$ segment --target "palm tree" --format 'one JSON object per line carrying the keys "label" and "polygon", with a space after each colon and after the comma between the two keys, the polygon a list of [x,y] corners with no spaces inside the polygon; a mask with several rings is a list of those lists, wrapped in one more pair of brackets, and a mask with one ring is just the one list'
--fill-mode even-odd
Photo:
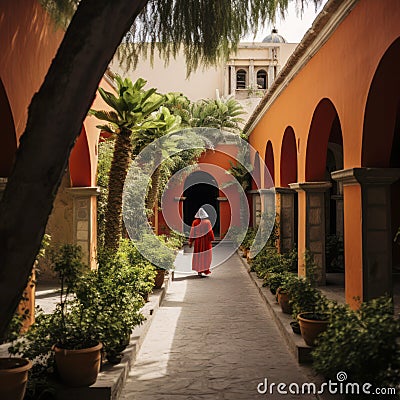
{"label": "palm tree", "polygon": [[[141,129],[134,136],[136,155],[144,147],[162,136],[180,129],[181,127],[181,117],[177,115],[176,116],[171,114],[168,108],[162,106],[157,114],[143,124]],[[151,211],[154,207],[158,198],[159,187],[162,168],[162,149],[156,147],[153,159],[153,165],[156,167],[151,177],[151,181],[146,200],[146,209]],[[163,146],[168,146],[168,143],[163,142]]]}
{"label": "palm tree", "polygon": [[99,88],[99,92],[103,100],[115,111],[108,111],[90,110],[90,114],[101,120],[107,121],[107,124],[97,126],[115,137],[115,143],[109,176],[107,204],[105,218],[105,234],[104,241],[105,247],[113,251],[117,251],[122,231],[122,197],[125,180],[132,158],[133,145],[132,136],[140,130],[143,125],[147,123],[147,129],[151,129],[153,123],[146,121],[151,113],[159,108],[165,100],[164,96],[157,94],[156,89],[142,90],[147,82],[140,78],[133,84],[129,79],[116,76],[117,90],[118,96]]}
{"label": "palm tree", "polygon": [[191,110],[191,116],[190,125],[193,127],[210,127],[235,133],[239,133],[241,129],[240,125],[246,121],[240,116],[246,113],[240,103],[232,97],[227,98],[200,100],[192,105]]}

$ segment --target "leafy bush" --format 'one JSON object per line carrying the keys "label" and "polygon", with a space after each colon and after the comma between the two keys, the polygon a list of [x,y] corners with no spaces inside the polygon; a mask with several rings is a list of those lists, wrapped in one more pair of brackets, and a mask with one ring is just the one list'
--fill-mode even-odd
{"label": "leafy bush", "polygon": [[251,245],[252,245],[256,235],[258,229],[250,227],[247,230],[246,234],[241,244],[242,247],[248,249],[250,249]]}
{"label": "leafy bush", "polygon": [[342,238],[336,235],[327,235],[325,244],[326,264],[327,271],[343,270],[344,244]]}
{"label": "leafy bush", "polygon": [[292,255],[280,254],[275,247],[269,247],[265,246],[253,259],[252,262],[251,269],[256,272],[258,277],[264,280],[270,272],[278,273],[281,272],[296,271],[292,269],[293,262]]}
{"label": "leafy bush", "polygon": [[399,385],[400,363],[400,321],[393,314],[393,304],[390,298],[382,297],[361,304],[359,310],[352,310],[347,306],[335,306],[328,329],[318,338],[317,345],[313,352],[314,368],[327,378],[334,380],[338,371],[345,371],[348,377],[347,382],[367,383],[380,387],[394,387]]}
{"label": "leafy bush", "polygon": [[328,300],[321,292],[321,291],[314,287],[309,280],[303,277],[296,277],[285,283],[285,289],[289,296],[293,311],[292,315],[295,320],[298,314],[304,312],[312,313],[316,319],[318,319],[317,315],[324,314],[328,311]]}

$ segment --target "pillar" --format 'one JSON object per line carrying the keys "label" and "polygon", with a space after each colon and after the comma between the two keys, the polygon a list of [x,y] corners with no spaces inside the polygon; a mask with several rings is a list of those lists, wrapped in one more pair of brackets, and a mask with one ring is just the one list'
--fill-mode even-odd
{"label": "pillar", "polygon": [[259,224],[261,219],[262,205],[261,199],[260,192],[259,190],[250,190],[246,192],[251,196],[251,216],[252,226],[256,228]]}
{"label": "pillar", "polygon": [[96,259],[97,251],[97,197],[99,194],[99,189],[96,187],[76,187],[67,189],[67,192],[73,197],[73,237],[74,243],[78,245],[82,248],[83,256],[83,260],[90,269],[96,269],[97,267]]}
{"label": "pillar", "polygon": [[276,206],[279,224],[279,248],[281,253],[286,253],[292,250],[295,246],[295,197],[296,193],[294,189],[279,187],[275,187],[276,195]]}
{"label": "pillar", "polygon": [[249,66],[249,77],[248,86],[251,91],[251,89],[255,90],[257,89],[257,85],[255,77],[254,59],[250,59]]}
{"label": "pillar", "polygon": [[343,184],[344,198],[344,225],[346,289],[346,301],[354,307],[358,305],[355,297],[359,297],[362,302],[387,294],[392,295],[392,243],[394,234],[391,230],[391,192],[390,185],[400,178],[400,168],[354,168],[336,171],[331,174],[333,179]]}
{"label": "pillar", "polygon": [[235,66],[231,65],[233,66],[230,66],[230,95],[235,95],[236,93],[236,73]]}
{"label": "pillar", "polygon": [[331,182],[306,182],[302,183],[294,183],[289,185],[291,189],[304,193],[304,195],[299,197],[299,218],[301,213],[305,213],[303,220],[305,223],[305,230],[299,229],[299,272],[301,276],[306,274],[304,262],[304,251],[308,250],[312,252],[316,266],[316,277],[318,285],[326,285],[325,247],[325,238],[326,234],[325,229],[325,199],[326,193],[331,186]]}

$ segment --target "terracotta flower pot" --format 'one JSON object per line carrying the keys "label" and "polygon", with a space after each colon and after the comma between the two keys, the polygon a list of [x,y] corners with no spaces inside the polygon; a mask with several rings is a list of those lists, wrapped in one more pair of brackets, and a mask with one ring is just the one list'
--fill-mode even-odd
{"label": "terracotta flower pot", "polygon": [[21,400],[24,398],[26,387],[28,380],[28,371],[32,368],[32,364],[29,360],[21,358],[0,358],[0,399],[15,400]]}
{"label": "terracotta flower pot", "polygon": [[309,313],[300,313],[297,318],[299,322],[301,334],[305,342],[309,346],[314,346],[315,340],[319,334],[325,331],[328,327],[329,321],[325,319],[321,316],[317,319],[315,318],[313,313]]}
{"label": "terracotta flower pot", "polygon": [[98,345],[88,348],[77,350],[69,350],[60,348],[56,346],[54,347],[56,364],[59,375],[63,382],[69,386],[74,387],[80,387],[89,386],[96,382],[97,377],[100,370],[101,362],[101,353],[102,345],[100,342]]}
{"label": "terracotta flower pot", "polygon": [[280,305],[283,313],[287,314],[291,314],[292,312],[292,305],[290,304],[290,300],[289,296],[285,291],[281,290],[278,289],[277,294],[278,302]]}
{"label": "terracotta flower pot", "polygon": [[156,289],[160,289],[162,286],[164,282],[165,274],[166,271],[163,269],[158,269],[154,284],[154,288]]}

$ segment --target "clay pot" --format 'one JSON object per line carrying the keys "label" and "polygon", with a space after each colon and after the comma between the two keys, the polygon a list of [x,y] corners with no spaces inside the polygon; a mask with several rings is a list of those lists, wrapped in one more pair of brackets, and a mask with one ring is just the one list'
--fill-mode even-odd
{"label": "clay pot", "polygon": [[306,313],[300,313],[297,318],[299,322],[301,334],[306,344],[311,347],[315,345],[315,340],[319,334],[323,332],[327,329],[329,322],[324,315],[314,315],[313,313],[309,313],[305,312]]}
{"label": "clay pot", "polygon": [[60,348],[56,346],[54,347],[55,355],[55,360],[58,372],[61,379],[66,385],[73,387],[80,387],[89,386],[95,383],[101,366],[101,354],[102,344],[100,343],[95,346],[88,348],[77,350],[69,350]]}
{"label": "clay pot", "polygon": [[165,274],[166,271],[163,269],[158,269],[154,284],[154,288],[156,289],[160,289],[162,286],[164,282]]}
{"label": "clay pot", "polygon": [[0,358],[0,399],[17,400],[21,400],[24,398],[26,387],[28,380],[28,371],[32,368],[32,364],[29,360],[21,358]]}

